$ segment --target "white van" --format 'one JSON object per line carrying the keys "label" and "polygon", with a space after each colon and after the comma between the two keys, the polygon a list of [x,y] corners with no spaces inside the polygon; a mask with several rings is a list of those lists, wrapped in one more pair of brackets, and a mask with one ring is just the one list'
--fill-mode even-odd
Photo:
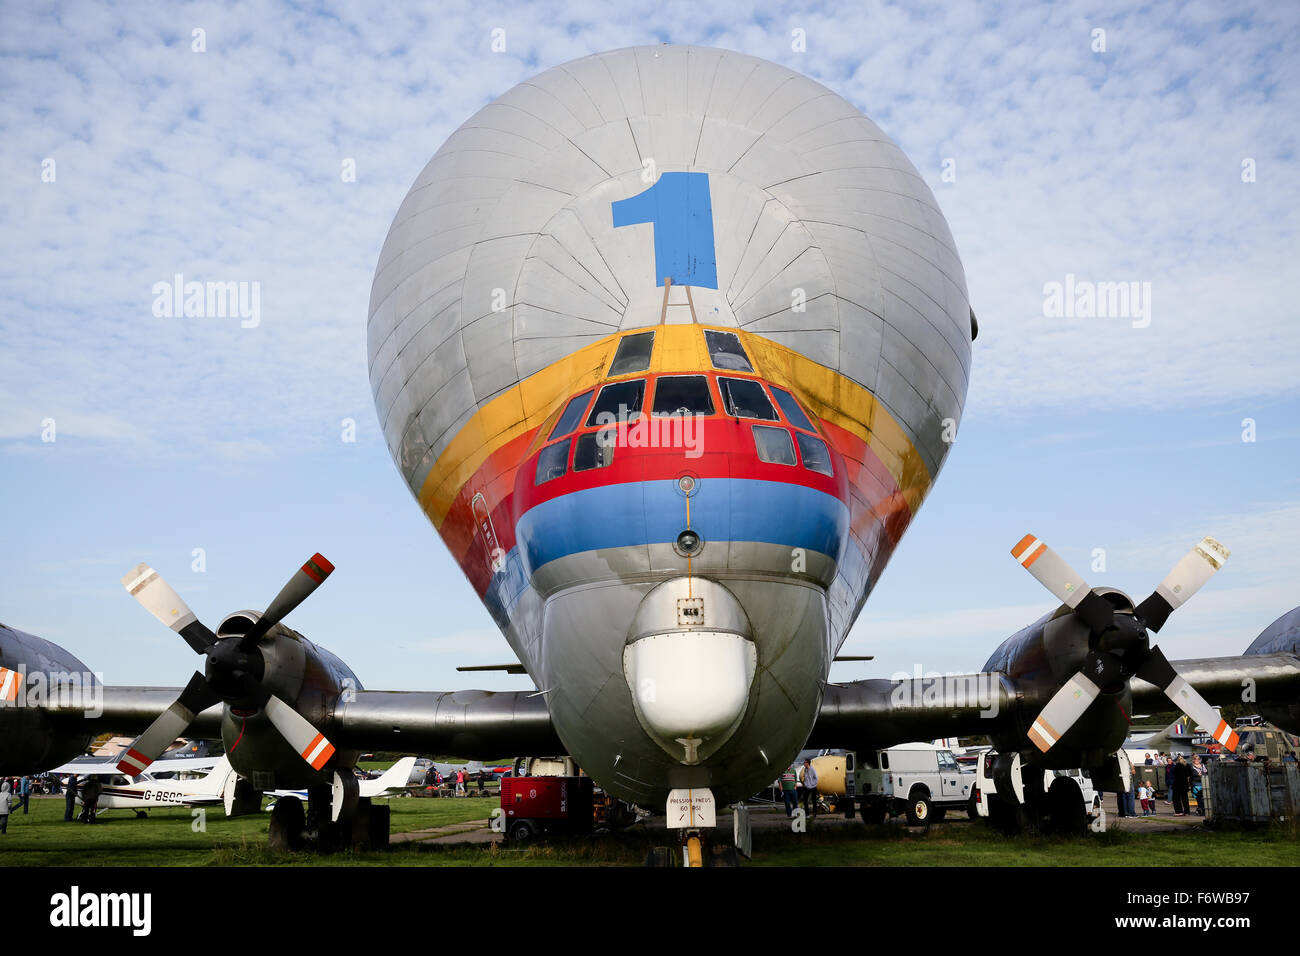
{"label": "white van", "polygon": [[[1043,815],[1047,816],[1053,829],[1061,833],[1082,831],[1103,832],[1106,828],[1106,812],[1102,804],[1102,794],[1096,790],[1088,770],[1073,769],[1069,770],[1042,770]],[[974,798],[975,813],[1002,829],[1017,832],[1026,824],[1024,773],[1034,770],[1022,770],[1019,754],[1012,755],[1007,778],[1007,793],[1000,793],[995,782],[994,765],[999,755],[993,750],[982,755],[977,765]],[[1120,759],[1121,774],[1125,767],[1131,768],[1126,756]]]}
{"label": "white van", "polygon": [[897,745],[880,751],[857,753],[851,773],[846,775],[846,795],[858,803],[864,823],[881,823],[888,817],[905,814],[909,825],[922,825],[942,820],[948,809],[965,810],[974,818],[972,796],[975,774],[962,771],[951,750],[928,743],[917,742]]}

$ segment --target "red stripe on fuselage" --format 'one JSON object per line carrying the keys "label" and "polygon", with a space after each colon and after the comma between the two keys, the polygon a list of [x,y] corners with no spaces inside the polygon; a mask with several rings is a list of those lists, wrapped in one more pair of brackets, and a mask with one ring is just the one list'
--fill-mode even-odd
{"label": "red stripe on fuselage", "polygon": [[629,447],[626,426],[621,426],[620,442],[608,467],[576,472],[569,469],[565,475],[535,487],[534,481],[538,449],[532,449],[537,429],[522,435],[491,454],[460,490],[439,532],[479,596],[485,594],[492,580],[492,559],[472,507],[473,496],[484,494],[498,547],[508,553],[515,545],[515,521],[531,507],[558,496],[593,487],[626,482],[674,479],[687,472],[700,478],[729,477],[796,483],[829,493],[849,505],[853,538],[874,576],[883,567],[913,516],[891,473],[860,437],[825,420],[817,422],[832,451],[835,474],[832,478],[802,467],[759,462],[752,438],[752,424],[786,427],[781,423],[714,417],[700,421],[699,448],[706,450],[699,457],[688,458],[684,447]]}

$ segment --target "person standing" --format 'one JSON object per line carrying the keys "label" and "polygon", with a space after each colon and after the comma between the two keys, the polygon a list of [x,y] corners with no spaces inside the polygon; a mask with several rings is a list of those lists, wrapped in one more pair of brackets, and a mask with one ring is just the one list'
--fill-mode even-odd
{"label": "person standing", "polygon": [[780,780],[780,788],[787,818],[791,817],[797,804],[798,771],[793,763],[782,774]]}
{"label": "person standing", "polygon": [[481,768],[477,771],[476,778],[477,789],[479,797],[483,797],[485,795],[484,791],[485,783],[485,771]]}
{"label": "person standing", "polygon": [[804,797],[804,808],[807,816],[815,816],[817,807],[818,781],[818,775],[809,758],[805,758],[803,774]]}
{"label": "person standing", "polygon": [[1198,815],[1205,816],[1205,793],[1206,769],[1201,760],[1200,754],[1194,754],[1190,768],[1192,776],[1191,781],[1191,792],[1197,803]]}
{"label": "person standing", "polygon": [[29,803],[32,786],[32,779],[27,775],[23,775],[20,780],[19,787],[19,796],[22,810],[25,815],[29,813]]}
{"label": "person standing", "polygon": [[1179,754],[1172,768],[1172,795],[1174,812],[1176,816],[1187,816],[1189,811],[1188,799],[1191,777],[1191,768],[1186,762],[1184,755]]}
{"label": "person standing", "polygon": [[65,791],[65,811],[64,822],[74,822],[75,806],[78,789],[78,776],[75,772],[69,776]]}
{"label": "person standing", "polygon": [[7,826],[12,806],[12,798],[10,785],[7,780],[0,787],[0,834],[7,834]]}
{"label": "person standing", "polygon": [[97,805],[102,789],[102,784],[97,776],[90,775],[81,787],[82,803],[83,807],[80,817],[81,822],[88,824],[94,824],[97,811]]}

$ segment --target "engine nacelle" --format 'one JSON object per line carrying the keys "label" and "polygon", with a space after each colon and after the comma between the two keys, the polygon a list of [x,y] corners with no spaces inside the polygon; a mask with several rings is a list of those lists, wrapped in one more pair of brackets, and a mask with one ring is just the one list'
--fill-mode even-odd
{"label": "engine nacelle", "polygon": [[[336,703],[348,694],[362,689],[359,679],[340,658],[281,623],[272,627],[257,645],[264,663],[260,686],[284,700],[315,726],[326,726]],[[220,732],[232,767],[260,790],[297,789],[332,781],[333,766],[315,772],[278,732],[256,700],[226,705]],[[240,611],[225,617],[215,631],[219,639],[235,639],[245,634],[261,616],[257,611]],[[339,750],[332,763],[349,767],[355,764],[361,752]]]}
{"label": "engine nacelle", "polygon": [[[1100,766],[1115,752],[1127,736],[1132,708],[1127,682],[1117,693],[1103,694],[1046,755],[1041,753],[1030,743],[1027,733],[1044,704],[1069,677],[1078,671],[1090,649],[1090,629],[1064,604],[1003,642],[982,669],[1007,673],[1021,693],[1021,702],[1014,709],[1014,719],[998,733],[989,735],[992,743],[1001,754],[1020,752],[1036,766],[1048,769],[1065,769]],[[1094,590],[1113,604],[1118,613],[1133,613],[1133,601],[1121,591],[1098,587]]]}
{"label": "engine nacelle", "polygon": [[65,723],[46,708],[53,701],[65,708],[80,708],[91,717],[102,700],[100,680],[76,657],[58,645],[33,635],[0,625],[0,729],[0,774],[12,775],[43,772],[83,754],[91,738],[85,730]]}

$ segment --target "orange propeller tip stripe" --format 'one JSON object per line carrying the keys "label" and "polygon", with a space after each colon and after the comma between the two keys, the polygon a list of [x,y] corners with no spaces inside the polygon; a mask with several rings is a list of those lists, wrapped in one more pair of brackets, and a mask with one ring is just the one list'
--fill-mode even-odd
{"label": "orange propeller tip stripe", "polygon": [[1011,550],[1012,556],[1018,559],[1027,547],[1036,540],[1038,540],[1036,536],[1032,534],[1026,534]]}

